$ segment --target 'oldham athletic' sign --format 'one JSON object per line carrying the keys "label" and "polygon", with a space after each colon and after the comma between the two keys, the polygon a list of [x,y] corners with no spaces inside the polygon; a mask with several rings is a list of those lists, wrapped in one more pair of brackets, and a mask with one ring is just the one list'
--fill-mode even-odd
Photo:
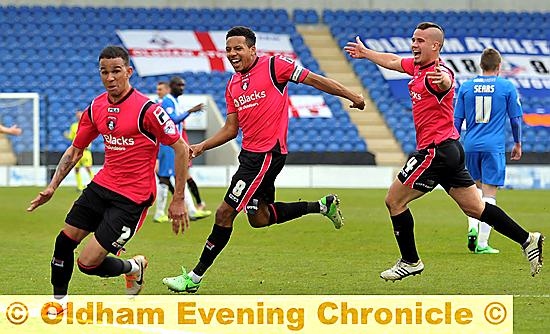
{"label": "'oldham athletic' sign", "polygon": [[[522,96],[548,96],[550,92],[550,52],[548,39],[535,40],[516,38],[469,37],[446,38],[441,56],[447,66],[453,70],[458,84],[467,80],[481,73],[479,66],[481,52],[487,47],[495,48],[503,55],[503,61],[501,75],[513,82]],[[378,51],[395,53],[405,57],[411,57],[410,44],[410,38],[400,37],[390,37],[388,38],[370,38],[363,40],[367,47]],[[395,97],[400,98],[409,98],[407,84],[410,79],[409,75],[380,68],[384,77],[388,82]]]}

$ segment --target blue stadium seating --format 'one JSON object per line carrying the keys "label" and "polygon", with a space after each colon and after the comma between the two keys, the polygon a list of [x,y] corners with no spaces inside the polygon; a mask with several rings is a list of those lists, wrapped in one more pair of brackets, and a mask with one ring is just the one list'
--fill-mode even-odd
{"label": "blue stadium seating", "polygon": [[[352,41],[359,32],[363,36],[375,37],[404,36],[412,34],[412,28],[419,22],[425,21],[444,22],[447,36],[457,36],[471,34],[489,37],[515,37],[520,36],[539,39],[543,36],[550,36],[550,16],[544,13],[491,12],[469,11],[437,11],[433,12],[425,11],[408,11],[348,10],[323,10],[321,21],[328,25],[331,32],[342,48],[348,41]],[[414,152],[416,139],[409,134],[414,132],[411,111],[411,103],[409,99],[397,100],[389,93],[389,87],[374,64],[370,62],[348,58],[352,66],[364,86],[368,89],[371,97],[384,117],[388,126],[393,130],[394,135],[405,153]],[[532,128],[523,123],[524,132],[522,148],[524,152],[550,152],[550,127],[538,127]],[[550,108],[550,97],[522,97],[523,107],[525,111],[543,107]],[[481,21],[491,29],[475,30]],[[508,147],[512,147],[512,139],[510,127],[508,127]],[[354,22],[353,26],[347,23]]]}
{"label": "blue stadium seating", "polygon": [[[486,34],[497,36],[520,34],[529,38],[550,35],[550,18],[542,13],[517,13],[466,11],[439,11],[435,12],[411,11],[325,10],[320,17],[314,10],[295,10],[291,17],[283,9],[238,9],[104,8],[55,6],[0,6],[0,91],[5,92],[22,92],[35,91],[41,94],[41,115],[57,115],[56,122],[40,125],[48,135],[45,149],[53,151],[66,147],[67,140],[51,135],[67,129],[74,116],[74,110],[85,107],[93,97],[103,90],[97,74],[97,52],[107,44],[122,44],[115,33],[115,29],[183,29],[204,31],[213,30],[225,30],[237,24],[251,25],[257,31],[286,33],[290,35],[293,46],[305,66],[321,74],[318,64],[296,29],[295,24],[326,23],[341,47],[354,38],[357,33],[374,37],[411,34],[410,28],[419,21],[432,20],[445,20],[448,36],[459,34],[465,29],[472,29],[469,23],[483,21],[492,27]],[[330,121],[315,119],[290,119],[289,146],[291,151],[309,152],[318,150],[333,151],[364,151],[368,148],[337,99],[324,95],[336,118]],[[410,100],[396,101],[389,92],[389,86],[371,62],[350,60],[355,71],[377,105],[405,152],[414,150],[415,140],[409,135],[413,129]],[[212,94],[222,114],[225,115],[224,88],[230,73],[199,73],[188,72],[180,74],[189,82],[187,93],[203,93]],[[550,150],[549,142],[536,138],[548,138],[548,128],[534,129],[524,126],[524,152]],[[147,93],[154,93],[156,81],[169,79],[169,75],[140,78],[135,74],[131,81],[135,87]],[[550,105],[550,97],[533,99],[525,98],[523,102],[525,110]],[[317,91],[304,85],[290,85],[289,90],[292,94],[311,94]],[[93,150],[101,150],[103,143],[98,139],[92,145]],[[19,152],[26,146],[17,144],[14,149]],[[337,144],[342,138],[346,138],[346,145]],[[319,144],[321,132],[324,145]]]}
{"label": "blue stadium seating", "polygon": [[[196,9],[122,8],[31,6],[0,6],[0,11],[4,14],[0,23],[0,89],[4,92],[24,92],[33,91],[41,94],[42,137],[42,150],[63,151],[69,143],[62,134],[74,120],[74,110],[83,108],[103,89],[97,74],[97,54],[106,44],[122,44],[116,34],[116,29],[181,29],[201,31],[224,30],[239,24],[248,25],[257,31],[289,34],[294,47],[304,66],[318,73],[322,73],[317,62],[297,31],[294,23],[315,23],[319,22],[319,15],[313,10],[297,10],[293,22],[285,9]],[[349,146],[329,146],[316,144],[322,141],[314,136],[321,130],[330,132],[331,121],[301,119],[296,121],[292,120],[289,130],[289,144],[292,151],[366,151],[367,147],[356,131],[349,131]],[[224,89],[230,73],[199,73],[187,72],[181,74],[188,83],[187,93],[212,94],[221,112],[225,115]],[[132,81],[133,86],[147,93],[154,93],[157,81],[170,79],[168,75],[141,78],[134,74]],[[326,95],[327,103],[331,108],[340,125],[350,128],[354,127],[336,99]],[[316,90],[304,85],[290,85],[291,94],[318,94]],[[92,145],[92,150],[99,151],[103,149],[103,142],[98,138]],[[17,152],[25,151],[25,145],[13,145]],[[294,124],[305,124],[295,128]]]}

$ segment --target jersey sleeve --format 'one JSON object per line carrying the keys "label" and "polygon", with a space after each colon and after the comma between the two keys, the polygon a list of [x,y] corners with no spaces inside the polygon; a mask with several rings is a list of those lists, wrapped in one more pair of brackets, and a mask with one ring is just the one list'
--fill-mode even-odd
{"label": "jersey sleeve", "polygon": [[231,95],[230,90],[229,88],[232,81],[233,80],[229,80],[226,87],[225,96],[227,112],[227,114],[233,113],[237,112],[233,98]]}
{"label": "jersey sleeve", "polygon": [[79,123],[75,138],[72,145],[77,148],[82,149],[86,149],[93,140],[100,134],[92,120],[90,119],[91,113],[89,106],[84,113],[83,113]]}
{"label": "jersey sleeve", "polygon": [[161,105],[162,107],[170,117],[170,119],[171,117],[173,120],[177,113],[176,107],[172,99],[168,98],[164,98]]}
{"label": "jersey sleeve", "polygon": [[152,134],[162,145],[172,145],[180,138],[180,134],[174,122],[163,108],[157,104],[154,104],[145,111],[143,122],[144,129]]}
{"label": "jersey sleeve", "polygon": [[412,76],[414,73],[414,59],[412,58],[402,58],[401,62],[401,66],[405,72],[406,73]]}
{"label": "jersey sleeve", "polygon": [[523,112],[519,96],[518,95],[517,90],[514,85],[510,82],[508,82],[509,92],[509,93],[507,97],[507,109],[509,118],[511,118],[518,117],[523,115]]}
{"label": "jersey sleeve", "polygon": [[289,81],[296,83],[300,83],[304,81],[310,71],[307,69],[297,64],[293,59],[280,55],[274,57],[275,78],[278,83],[285,83]]}

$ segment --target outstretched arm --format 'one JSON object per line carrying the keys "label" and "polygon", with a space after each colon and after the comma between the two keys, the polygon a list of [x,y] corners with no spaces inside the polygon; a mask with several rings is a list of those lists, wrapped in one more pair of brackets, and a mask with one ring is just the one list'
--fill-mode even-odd
{"label": "outstretched arm", "polygon": [[31,201],[30,205],[27,209],[28,212],[32,211],[43,204],[49,201],[60,184],[65,178],[68,174],[81,158],[84,150],[75,147],[71,145],[64,153],[59,162],[55,172],[48,186],[41,192],[38,195],[35,199]]}
{"label": "outstretched arm", "polygon": [[191,146],[192,154],[192,158],[198,156],[207,150],[220,146],[233,139],[237,136],[239,127],[238,118],[237,113],[231,113],[227,115],[226,121],[223,127],[218,130],[213,136],[197,144]]}
{"label": "outstretched arm", "polygon": [[352,58],[361,59],[368,59],[376,64],[388,69],[397,71],[404,72],[404,70],[401,65],[402,57],[395,54],[378,52],[367,48],[363,43],[357,35],[355,42],[348,42],[344,49]]}
{"label": "outstretched arm", "polygon": [[362,110],[364,109],[365,105],[364,97],[360,94],[351,91],[336,80],[325,77],[312,72],[309,72],[303,83],[330,94],[346,98],[353,103],[349,106],[352,108],[356,108]]}
{"label": "outstretched arm", "polygon": [[204,104],[203,103],[199,103],[188,110],[179,115],[175,115],[173,112],[174,115],[170,114],[170,116],[175,123],[177,124],[183,121],[191,115],[192,113],[200,111],[204,108]]}

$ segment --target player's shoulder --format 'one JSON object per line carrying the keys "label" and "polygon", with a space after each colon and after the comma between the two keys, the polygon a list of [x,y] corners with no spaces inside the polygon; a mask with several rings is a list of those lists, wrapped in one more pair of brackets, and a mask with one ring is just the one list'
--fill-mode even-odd
{"label": "player's shoulder", "polygon": [[171,94],[166,94],[168,95],[165,95],[162,101],[162,104],[161,104],[163,108],[169,107],[173,107],[176,105],[177,101]]}
{"label": "player's shoulder", "polygon": [[152,103],[156,104],[156,102],[148,96],[135,88],[132,88],[131,93],[130,91],[129,96],[133,96],[135,98],[139,100],[148,101],[152,102]]}
{"label": "player's shoulder", "polygon": [[473,87],[476,83],[476,78],[472,78],[470,79],[465,81],[460,84],[459,89],[460,92],[464,92],[468,91],[473,90]]}
{"label": "player's shoulder", "polygon": [[95,97],[92,101],[94,103],[98,101],[102,101],[107,99],[108,97],[108,93],[106,92],[104,92],[100,94]]}
{"label": "player's shoulder", "polygon": [[513,84],[511,80],[498,76],[496,79],[496,83],[500,85],[509,89],[515,89],[515,85]]}

